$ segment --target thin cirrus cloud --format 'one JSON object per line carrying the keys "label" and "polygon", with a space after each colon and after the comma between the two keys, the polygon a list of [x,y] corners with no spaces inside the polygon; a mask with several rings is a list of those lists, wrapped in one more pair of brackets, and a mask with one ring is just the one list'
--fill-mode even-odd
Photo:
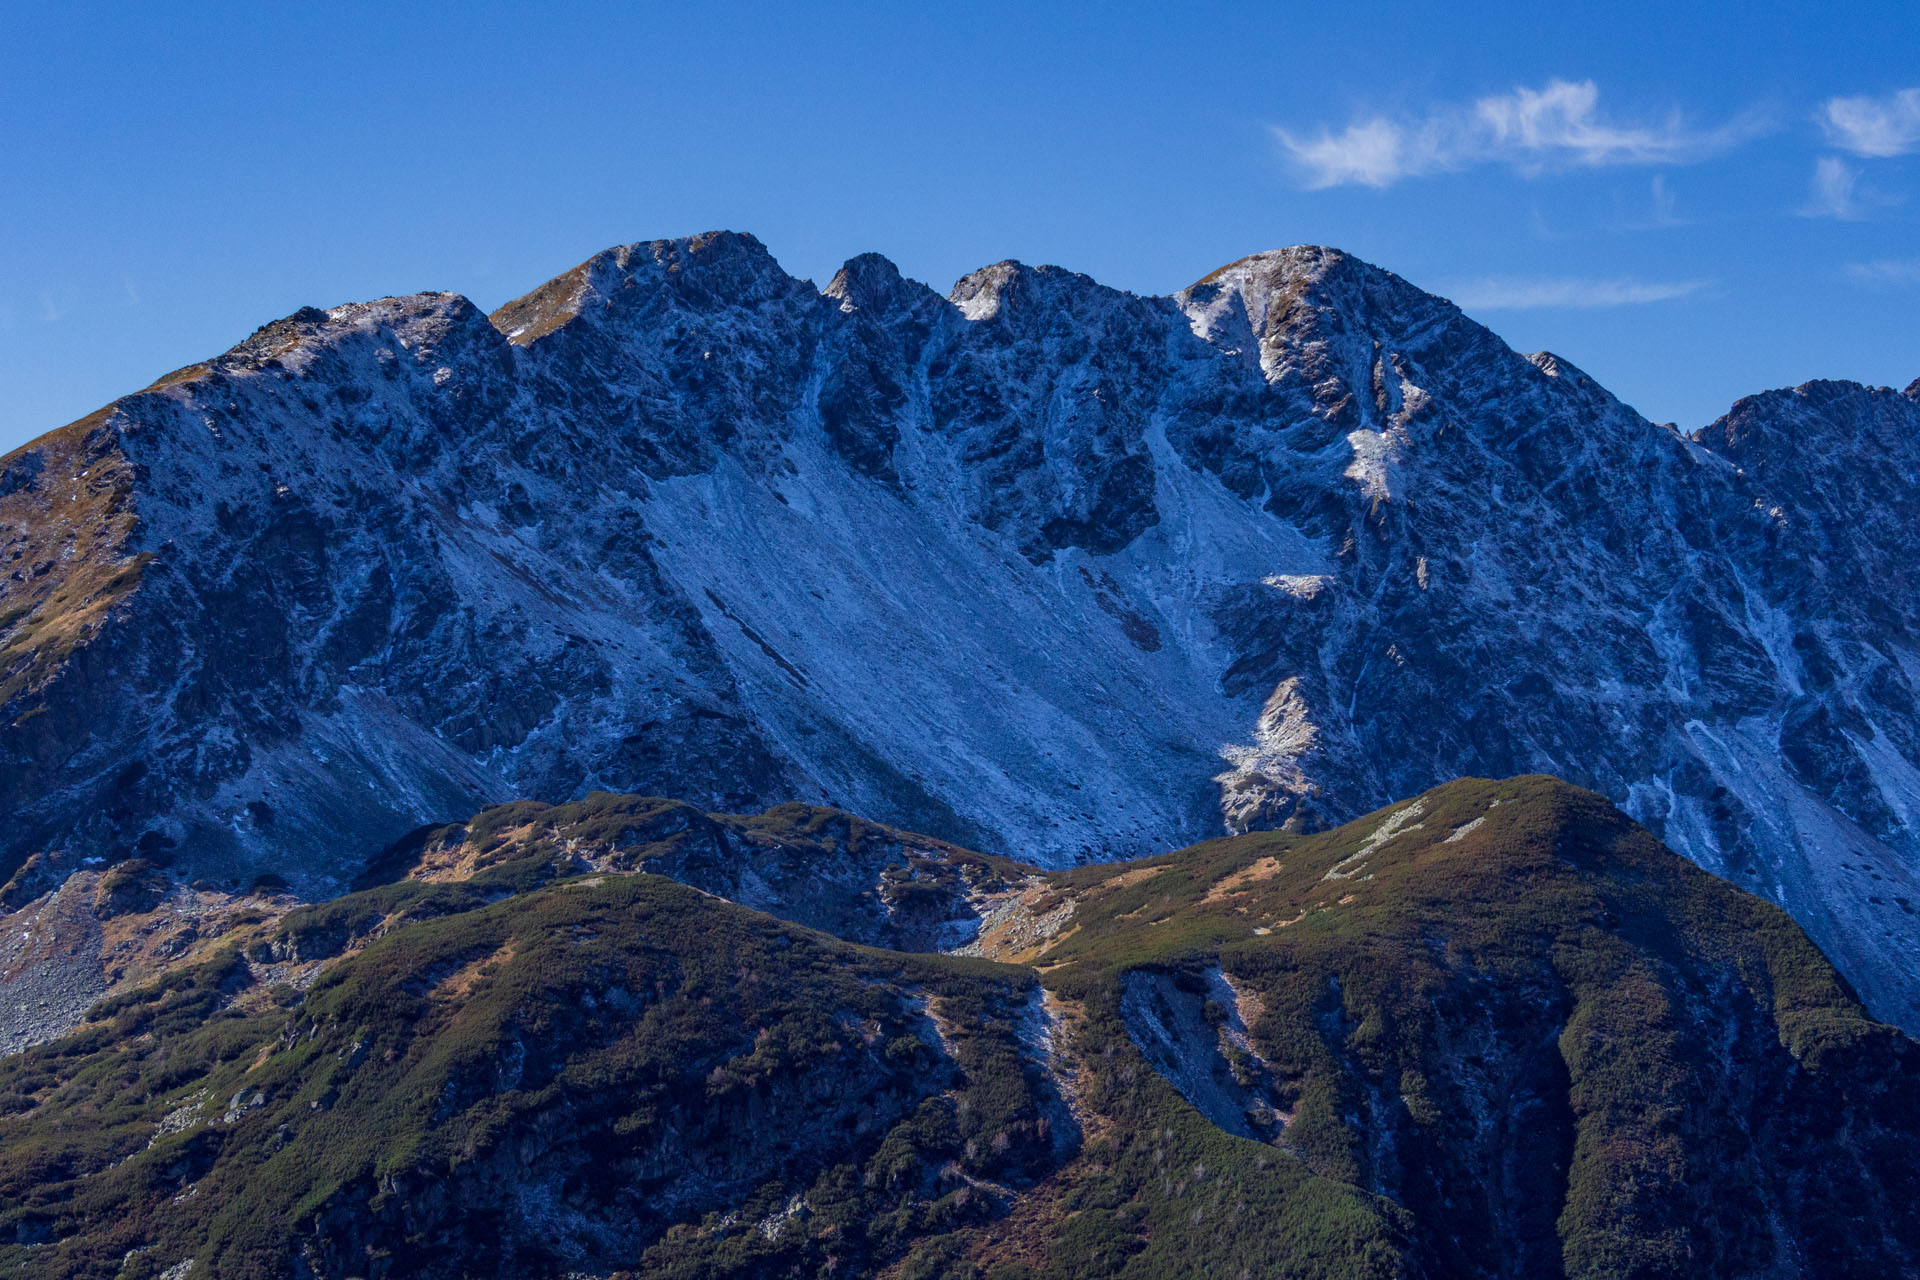
{"label": "thin cirrus cloud", "polygon": [[1849,277],[1861,283],[1879,286],[1920,286],[1920,257],[1899,259],[1885,259],[1847,264],[1846,271]]}
{"label": "thin cirrus cloud", "polygon": [[1694,128],[1676,114],[1654,124],[1624,124],[1602,117],[1596,83],[1553,80],[1541,89],[1518,87],[1508,93],[1479,98],[1469,106],[1437,106],[1418,119],[1393,119],[1382,115],[1356,121],[1337,133],[1324,128],[1310,137],[1276,126],[1273,133],[1309,190],[1354,185],[1384,188],[1404,179],[1492,164],[1505,164],[1528,174],[1554,168],[1691,163],[1725,151],[1770,128],[1768,121],[1753,113],[1713,128]]}
{"label": "thin cirrus cloud", "polygon": [[[1832,149],[1865,160],[1884,160],[1920,151],[1920,88],[1911,88],[1880,96],[1833,97],[1823,103],[1816,117]],[[1809,202],[1799,211],[1805,216],[1858,220],[1899,201],[1860,182],[1862,169],[1838,154],[1818,157],[1811,181]]]}
{"label": "thin cirrus cloud", "polygon": [[1686,298],[1708,287],[1709,280],[1649,281],[1630,278],[1591,278],[1491,276],[1453,282],[1442,289],[1459,306],[1466,310],[1592,309],[1647,304]]}
{"label": "thin cirrus cloud", "polygon": [[1859,169],[1837,156],[1823,156],[1817,160],[1811,181],[1809,201],[1798,211],[1805,217],[1831,217],[1843,220],[1856,220],[1865,216],[1869,208],[1879,202],[1861,190]]}
{"label": "thin cirrus cloud", "polygon": [[1890,158],[1920,151],[1920,87],[1904,89],[1881,97],[1866,96],[1834,97],[1823,104],[1818,117],[1830,146],[1862,158]]}

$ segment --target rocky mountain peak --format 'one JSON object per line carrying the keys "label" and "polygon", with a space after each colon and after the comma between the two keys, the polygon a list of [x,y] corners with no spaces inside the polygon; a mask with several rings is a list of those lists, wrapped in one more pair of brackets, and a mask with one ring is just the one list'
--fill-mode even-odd
{"label": "rocky mountain peak", "polygon": [[783,271],[765,246],[749,233],[715,231],[687,237],[639,242],[610,248],[525,295],[503,305],[492,317],[494,325],[518,346],[552,335],[576,317],[591,315],[609,319],[636,311],[644,316],[667,304],[706,310],[752,305],[812,289]]}
{"label": "rocky mountain peak", "polygon": [[447,292],[424,292],[418,294],[380,299],[372,302],[337,306],[324,313],[328,323],[315,326],[309,336],[320,344],[339,343],[351,338],[378,345],[392,343],[396,359],[403,355],[415,365],[436,369],[473,359],[498,359],[503,354],[499,335],[484,312],[463,295]]}
{"label": "rocky mountain peak", "polygon": [[765,245],[749,234],[729,231],[715,231],[687,237],[630,244],[607,250],[592,261],[609,279],[595,282],[604,294],[649,283],[674,287],[690,299],[725,300],[740,303],[764,294],[788,292],[797,282],[781,268]]}
{"label": "rocky mountain peak", "polygon": [[1314,321],[1334,333],[1361,329],[1380,337],[1405,328],[1410,317],[1429,324],[1438,313],[1455,312],[1450,303],[1420,291],[1396,275],[1331,247],[1300,245],[1254,254],[1217,269],[1175,296],[1190,312],[1215,313],[1230,299],[1254,333],[1270,343]]}
{"label": "rocky mountain peak", "polygon": [[1007,260],[980,268],[961,277],[950,290],[946,298],[970,321],[980,322],[995,319],[1012,299],[1022,280],[1031,277],[1032,269],[1017,261]]}
{"label": "rocky mountain peak", "polygon": [[1257,254],[1224,266],[1174,297],[1197,335],[1216,346],[1256,357],[1263,377],[1275,385],[1299,378],[1335,424],[1349,427],[1385,428],[1404,400],[1403,386],[1429,390],[1440,380],[1465,381],[1477,376],[1514,378],[1521,367],[1519,358],[1491,333],[1465,317],[1452,303],[1421,291],[1398,276],[1335,249],[1306,244]]}
{"label": "rocky mountain peak", "polygon": [[1266,331],[1268,313],[1277,305],[1284,309],[1287,301],[1315,281],[1325,278],[1330,269],[1346,259],[1340,251],[1314,245],[1298,245],[1252,254],[1218,268],[1175,296],[1179,299],[1204,308],[1228,296],[1238,299],[1241,311],[1257,333]]}
{"label": "rocky mountain peak", "polygon": [[1746,468],[1785,464],[1802,450],[1817,449],[1850,456],[1873,454],[1889,459],[1911,457],[1920,461],[1920,440],[1915,440],[1907,426],[1914,396],[1884,387],[1867,387],[1848,381],[1818,380],[1740,398],[1722,418],[1696,433],[1694,437]]}
{"label": "rocky mountain peak", "polygon": [[304,368],[311,359],[355,341],[391,344],[417,361],[435,358],[442,348],[449,348],[449,359],[470,349],[475,341],[492,349],[499,344],[485,317],[470,300],[456,293],[425,292],[342,305],[325,310],[310,306],[264,326],[206,366],[207,370],[230,376]]}
{"label": "rocky mountain peak", "polygon": [[716,812],[821,802],[1049,866],[1139,854],[1236,826],[1333,822],[1454,775],[1548,771],[1605,792],[1690,856],[1789,907],[1887,1016],[1920,1021],[1920,836],[1920,739],[1906,579],[1919,539],[1916,397],[1843,384],[1750,399],[1694,442],[1646,422],[1557,356],[1522,357],[1449,303],[1344,253],[1311,245],[1244,258],[1171,299],[1136,297],[1063,269],[1004,262],[967,275],[945,302],[873,255],[850,261],[822,295],[746,235],[719,233],[609,249],[484,319],[457,294],[424,294],[299,314],[12,457],[0,471],[0,765],[0,876],[137,852],[193,878],[275,874],[316,895],[352,880],[355,859],[415,827],[509,799],[561,802],[598,790],[672,795]]}
{"label": "rocky mountain peak", "polygon": [[877,253],[867,253],[850,258],[838,271],[823,292],[824,296],[840,303],[843,311],[867,311],[885,314],[900,308],[914,306],[927,299],[937,300],[938,295],[924,284],[908,280],[891,260]]}

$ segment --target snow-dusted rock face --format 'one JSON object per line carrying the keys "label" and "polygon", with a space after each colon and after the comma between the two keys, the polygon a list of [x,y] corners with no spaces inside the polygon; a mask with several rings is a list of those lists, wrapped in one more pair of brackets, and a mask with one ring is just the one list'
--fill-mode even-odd
{"label": "snow-dusted rock face", "polygon": [[1059,269],[1000,264],[966,276],[945,300],[873,255],[852,260],[824,291],[788,276],[750,236],[717,234],[610,250],[488,318],[458,296],[431,294],[295,314],[234,349],[0,460],[0,805],[8,814],[0,881],[138,851],[218,879],[275,871],[309,894],[343,887],[371,852],[409,828],[507,798],[566,799],[596,789],[671,795],[720,811],[817,801],[1038,863],[1139,855],[1238,827],[1340,820],[1459,774],[1554,773],[1611,795],[1683,853],[1790,908],[1885,1018],[1920,1027],[1920,728],[1913,564],[1920,537],[1920,394],[1824,383],[1747,399],[1695,439],[1647,422],[1561,359],[1518,355],[1446,302],[1334,250],[1301,247],[1244,259],[1172,298],[1138,298]]}

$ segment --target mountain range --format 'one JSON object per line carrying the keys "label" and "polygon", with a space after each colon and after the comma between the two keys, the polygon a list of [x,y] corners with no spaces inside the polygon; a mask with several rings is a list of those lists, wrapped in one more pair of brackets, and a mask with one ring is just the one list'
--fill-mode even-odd
{"label": "mountain range", "polygon": [[1336,250],[1301,246],[1238,260],[1169,298],[1136,297],[1057,268],[997,263],[939,294],[867,254],[816,289],[749,236],[726,232],[612,248],[492,314],[440,292],[300,312],[0,459],[0,1233],[0,1272],[41,1280],[885,1277],[889,1280],[1161,1280],[1166,1277],[1920,1279],[1920,702],[1920,392],[1824,381],[1747,398],[1698,432],[1648,421],[1556,354],[1519,355],[1448,302]]}
{"label": "mountain range", "polygon": [[1647,422],[1558,356],[1519,356],[1448,303],[1338,251],[1299,247],[1237,261],[1171,298],[1139,298],[1059,269],[1004,263],[965,276],[944,299],[871,254],[849,262],[823,291],[787,275],[751,236],[719,233],[602,253],[490,316],[446,293],[302,312],[0,460],[0,806],[0,879],[43,890],[86,859],[140,856],[240,888],[268,873],[315,897],[346,888],[364,851],[492,802],[640,791],[734,812],[792,800],[830,805],[1043,866],[1140,856],[1232,829],[1327,826],[1454,776],[1549,772],[1603,792],[1683,854],[1790,910],[1884,1018],[1920,1026],[1914,601],[1920,394],[1825,382],[1748,398],[1693,435]]}

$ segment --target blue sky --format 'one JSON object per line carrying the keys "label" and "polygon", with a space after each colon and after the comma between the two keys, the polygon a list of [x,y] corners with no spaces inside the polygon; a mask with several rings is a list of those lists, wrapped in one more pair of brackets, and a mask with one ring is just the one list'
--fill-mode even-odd
{"label": "blue sky", "polygon": [[1905,386],[1920,362],[1920,5],[1616,4],[1607,6],[1284,4],[566,6],[560,18],[509,5],[36,5],[4,0],[0,67],[0,450],[21,443],[297,308],[429,288],[455,289],[492,308],[610,244],[721,227],[754,231],[790,271],[823,283],[847,256],[874,249],[942,290],[963,271],[1007,257],[1062,264],[1136,292],[1171,292],[1241,254],[1301,241],[1336,244],[1459,301],[1518,348],[1559,351],[1653,418],[1702,426],[1740,394],[1828,375]]}

